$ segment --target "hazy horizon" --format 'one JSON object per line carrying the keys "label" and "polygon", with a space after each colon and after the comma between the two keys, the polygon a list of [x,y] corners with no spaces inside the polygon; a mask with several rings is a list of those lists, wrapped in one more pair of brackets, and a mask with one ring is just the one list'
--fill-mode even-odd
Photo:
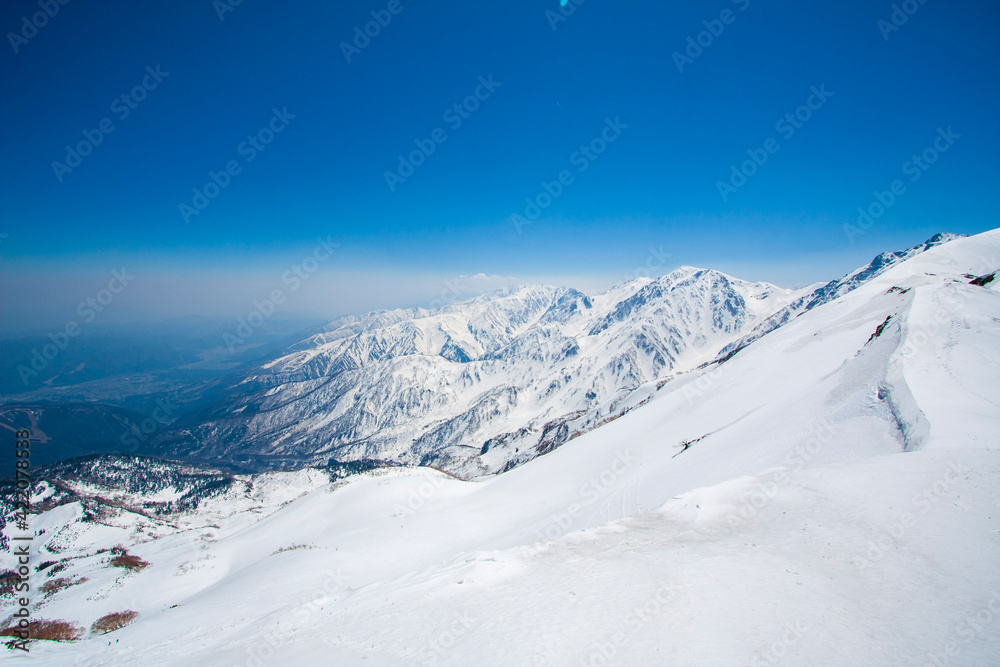
{"label": "hazy horizon", "polygon": [[883,27],[893,8],[856,0],[817,7],[738,2],[621,6],[532,2],[455,6],[443,15],[428,5],[404,3],[385,25],[370,24],[381,8],[360,1],[327,6],[293,3],[279,7],[209,3],[148,7],[116,0],[96,6],[68,3],[40,27],[24,27],[38,3],[18,0],[0,8],[0,23],[9,32],[4,54],[0,181],[0,275],[5,331],[62,326],[121,269],[137,276],[100,318],[236,317],[283,283],[283,274],[314,253],[319,238],[337,244],[279,310],[325,317],[434,302],[457,276],[487,275],[595,290],[615,284],[647,264],[651,248],[669,255],[659,273],[687,263],[790,288],[838,277],[885,251],[910,247],[939,232],[974,234],[997,226],[998,77],[997,5],[974,2],[928,3],[894,30]]}
{"label": "hazy horizon", "polygon": [[898,247],[873,250],[865,257],[861,248],[849,256],[831,257],[822,255],[766,264],[736,259],[717,261],[682,261],[663,244],[648,246],[633,266],[625,266],[618,274],[506,275],[478,273],[447,276],[407,273],[397,270],[344,270],[332,258],[312,273],[294,271],[303,258],[281,265],[277,259],[271,260],[274,269],[262,269],[250,275],[232,271],[189,268],[179,272],[151,263],[155,270],[142,274],[129,267],[144,266],[143,261],[108,263],[112,268],[104,274],[90,271],[75,273],[72,268],[56,266],[33,279],[33,288],[45,292],[48,302],[38,303],[31,292],[16,289],[26,278],[11,279],[6,266],[0,281],[9,297],[4,305],[8,315],[0,323],[0,336],[43,334],[45,329],[56,329],[90,311],[87,301],[104,289],[116,271],[135,278],[105,308],[95,313],[87,328],[94,331],[126,324],[150,325],[192,316],[214,321],[234,320],[254,310],[254,302],[262,303],[275,288],[282,291],[287,300],[275,309],[274,318],[321,323],[337,317],[393,308],[433,308],[515,284],[539,284],[574,288],[591,293],[603,291],[621,282],[644,276],[659,277],[685,264],[715,270],[749,281],[771,283],[784,288],[795,288],[835,279],[868,263],[878,253],[905,249],[927,239],[923,238]]}

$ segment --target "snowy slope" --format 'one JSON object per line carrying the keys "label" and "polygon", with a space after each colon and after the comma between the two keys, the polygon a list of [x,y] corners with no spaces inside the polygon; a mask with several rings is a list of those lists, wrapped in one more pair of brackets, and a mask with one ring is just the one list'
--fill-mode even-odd
{"label": "snowy slope", "polygon": [[[89,578],[46,599],[36,615],[86,626],[108,611],[136,610],[140,619],[115,633],[70,645],[43,643],[10,664],[207,665],[368,665],[936,664],[993,665],[1000,649],[1000,293],[969,281],[1000,266],[1000,230],[943,244],[902,261],[849,292],[803,313],[722,363],[676,376],[631,412],[505,474],[467,482],[428,468],[382,470],[328,485],[274,473],[267,477],[291,503],[228,505],[223,497],[177,519],[178,531],[141,542],[103,525],[79,523],[73,504],[51,510],[35,520],[49,534],[79,533],[79,547],[60,551],[70,564],[60,575]],[[122,574],[89,553],[101,542],[123,545],[152,565],[138,574]]]}
{"label": "snowy slope", "polygon": [[929,249],[962,237],[961,235],[941,233],[935,235],[923,243],[905,250],[881,253],[866,266],[858,269],[843,277],[818,286],[814,289],[804,290],[803,294],[778,311],[768,316],[748,334],[726,346],[719,355],[720,360],[728,357],[747,345],[807,311],[850,292],[900,262],[915,256]]}

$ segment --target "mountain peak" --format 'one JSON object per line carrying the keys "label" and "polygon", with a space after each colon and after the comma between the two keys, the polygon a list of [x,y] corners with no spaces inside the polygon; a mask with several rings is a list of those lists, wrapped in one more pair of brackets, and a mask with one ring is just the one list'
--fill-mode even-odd
{"label": "mountain peak", "polygon": [[663,275],[659,280],[669,280],[674,281],[681,280],[706,273],[718,273],[713,270],[687,265],[683,265],[676,268],[668,273]]}
{"label": "mountain peak", "polygon": [[920,246],[915,247],[921,247],[925,250],[955,240],[966,237],[967,235],[943,232],[934,235],[927,240]]}

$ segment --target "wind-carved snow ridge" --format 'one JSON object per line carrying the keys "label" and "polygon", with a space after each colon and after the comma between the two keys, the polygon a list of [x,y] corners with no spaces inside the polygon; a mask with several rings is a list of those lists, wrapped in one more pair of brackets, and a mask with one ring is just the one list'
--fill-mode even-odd
{"label": "wind-carved snow ridge", "polygon": [[[879,399],[886,401],[900,434],[904,451],[914,451],[921,448],[930,436],[930,425],[926,416],[920,408],[907,383],[904,373],[904,364],[897,351],[889,361],[883,380],[879,386]],[[901,335],[896,338],[902,339]]]}
{"label": "wind-carved snow ridge", "polygon": [[909,319],[913,293],[908,290],[900,296],[901,305],[886,317],[866,343],[862,353],[875,355],[882,370],[876,385],[876,398],[886,406],[889,418],[898,435],[902,451],[914,451],[922,447],[928,438],[930,425],[917,403],[908,385],[903,371],[904,359],[901,354],[907,323]]}

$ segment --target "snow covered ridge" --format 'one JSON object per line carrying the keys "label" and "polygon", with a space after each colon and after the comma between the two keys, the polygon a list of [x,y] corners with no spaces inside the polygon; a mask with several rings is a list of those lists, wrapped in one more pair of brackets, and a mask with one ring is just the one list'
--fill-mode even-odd
{"label": "snow covered ridge", "polygon": [[809,310],[844,295],[884,272],[896,264],[924,252],[929,249],[965,236],[947,233],[938,233],[923,243],[905,250],[880,254],[867,266],[860,268],[844,277],[830,282],[804,294],[764,320],[747,335],[731,343],[721,350],[718,360],[725,359],[764,335]]}
{"label": "snow covered ridge", "polygon": [[[247,478],[253,490],[221,493],[170,516],[118,508],[115,515],[84,522],[80,501],[67,502],[33,516],[32,579],[45,587],[33,597],[33,618],[60,622],[78,641],[35,641],[30,656],[5,654],[12,664],[65,665],[652,665],[993,665],[1000,649],[1000,286],[1000,230],[939,245],[897,263],[857,287],[788,321],[723,362],[676,375],[650,390],[642,405],[507,473],[466,481],[430,468],[385,468],[332,481],[325,471],[274,472]],[[631,317],[624,306],[585,323],[588,331],[601,321],[611,330]],[[0,628],[10,627],[11,599],[0,595]],[[73,479],[98,478],[103,474],[83,465]],[[166,498],[166,483],[153,481],[147,492]],[[12,554],[0,551],[0,570],[11,570]],[[169,479],[200,475],[190,466]],[[48,487],[35,490],[42,501],[56,492]],[[112,481],[122,460],[107,465]]]}

